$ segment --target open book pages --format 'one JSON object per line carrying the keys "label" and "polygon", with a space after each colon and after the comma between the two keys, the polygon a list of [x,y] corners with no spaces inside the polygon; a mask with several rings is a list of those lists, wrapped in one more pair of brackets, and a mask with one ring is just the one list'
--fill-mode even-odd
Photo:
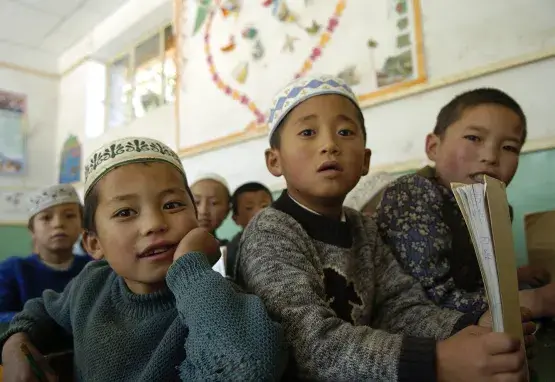
{"label": "open book pages", "polygon": [[517,338],[523,339],[522,326],[518,293],[517,267],[512,234],[512,230],[508,203],[504,183],[488,176],[484,176],[483,183],[469,184],[450,184],[469,231],[479,263],[492,317],[494,332],[505,332]]}

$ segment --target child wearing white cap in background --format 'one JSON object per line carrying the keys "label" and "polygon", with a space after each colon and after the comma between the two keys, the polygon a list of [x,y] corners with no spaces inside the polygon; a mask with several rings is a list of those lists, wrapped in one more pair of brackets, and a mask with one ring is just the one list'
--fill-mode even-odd
{"label": "child wearing white cap in background", "polygon": [[75,256],[73,252],[73,245],[78,239],[82,231],[82,208],[80,200],[74,188],[70,185],[55,185],[38,190],[30,195],[28,202],[28,228],[32,237],[35,253],[27,257],[11,257],[0,263],[0,322],[10,322],[14,315],[22,309],[27,300],[41,296],[42,292],[47,289],[61,292],[69,281],[77,275],[92,258],[85,256]]}
{"label": "child wearing white cap in background", "polygon": [[375,213],[376,209],[379,204],[384,191],[387,186],[397,178],[390,174],[383,172],[376,172],[362,177],[353,190],[350,191],[345,200],[344,206],[352,208],[362,213],[367,216],[371,216]]}
{"label": "child wearing white cap in background", "polygon": [[[288,370],[290,379],[330,381],[456,381],[493,380],[497,377],[520,380],[526,371],[519,342],[502,333],[492,333],[490,316],[468,315],[438,307],[428,300],[420,284],[404,272],[380,237],[375,221],[343,205],[345,198],[369,169],[370,150],[366,148],[366,129],[363,115],[353,92],[341,79],[325,75],[300,78],[284,87],[275,98],[269,115],[270,147],[266,152],[266,165],[273,176],[284,176],[288,187],[277,200],[254,217],[242,235],[237,268],[240,281],[263,299],[271,314],[282,322],[295,361]],[[534,330],[534,325],[528,322],[524,330],[528,334]],[[486,327],[470,326],[477,322]]]}
{"label": "child wearing white cap in background", "polygon": [[18,350],[23,341],[35,355],[45,351],[63,335],[71,335],[73,339],[75,374],[76,381],[131,381],[138,382],[167,381],[271,381],[279,379],[286,360],[280,325],[272,322],[258,296],[237,293],[231,283],[210,268],[220,256],[217,240],[198,224],[196,209],[181,161],[173,151],[161,142],[146,138],[124,138],[109,143],[94,152],[85,164],[85,232],[83,237],[87,251],[96,259],[61,294],[46,290],[42,299],[31,300],[12,322],[8,331],[2,336],[4,374],[23,381],[32,378],[31,369]]}
{"label": "child wearing white cap in background", "polygon": [[[220,227],[230,211],[230,201],[231,197],[227,181],[219,175],[211,173],[199,175],[191,185],[191,190],[197,207],[199,224],[211,233],[216,237],[216,230]],[[222,247],[228,243],[228,239],[218,239]]]}

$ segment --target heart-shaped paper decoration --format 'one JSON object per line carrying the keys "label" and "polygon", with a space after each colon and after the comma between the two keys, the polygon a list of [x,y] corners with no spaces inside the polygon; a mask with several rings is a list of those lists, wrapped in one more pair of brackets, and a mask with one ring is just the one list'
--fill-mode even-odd
{"label": "heart-shaped paper decoration", "polygon": [[[204,35],[204,49],[206,57],[206,61],[211,75],[212,80],[219,89],[234,100],[247,107],[254,114],[256,123],[253,125],[265,123],[265,115],[251,98],[223,80],[216,67],[212,53],[211,38],[211,30],[216,10],[213,9],[207,14]],[[294,76],[295,79],[302,76],[312,69],[313,63],[321,57],[324,49],[330,40],[339,23],[340,18],[346,6],[346,0],[338,0],[333,13],[329,19],[326,27],[321,33],[317,43],[311,50],[309,55],[304,61],[300,69]]]}

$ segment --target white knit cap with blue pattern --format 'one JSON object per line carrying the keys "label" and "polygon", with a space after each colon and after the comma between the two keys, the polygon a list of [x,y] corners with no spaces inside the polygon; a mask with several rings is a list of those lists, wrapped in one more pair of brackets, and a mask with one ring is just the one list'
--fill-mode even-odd
{"label": "white knit cap with blue pattern", "polygon": [[349,99],[358,106],[357,98],[350,87],[341,79],[337,77],[329,75],[310,75],[293,80],[274,97],[268,118],[269,136],[270,140],[279,125],[291,110],[302,102],[319,95],[334,94],[341,95]]}

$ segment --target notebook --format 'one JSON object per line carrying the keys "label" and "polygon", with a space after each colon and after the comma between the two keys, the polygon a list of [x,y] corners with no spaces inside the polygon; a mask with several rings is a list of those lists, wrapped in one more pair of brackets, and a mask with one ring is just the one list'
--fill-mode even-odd
{"label": "notebook", "polygon": [[514,247],[509,207],[504,183],[494,178],[484,175],[482,183],[470,184],[450,184],[469,231],[478,260],[492,316],[494,332],[505,332],[516,338],[520,338],[523,344],[523,335],[519,299],[516,258]]}

